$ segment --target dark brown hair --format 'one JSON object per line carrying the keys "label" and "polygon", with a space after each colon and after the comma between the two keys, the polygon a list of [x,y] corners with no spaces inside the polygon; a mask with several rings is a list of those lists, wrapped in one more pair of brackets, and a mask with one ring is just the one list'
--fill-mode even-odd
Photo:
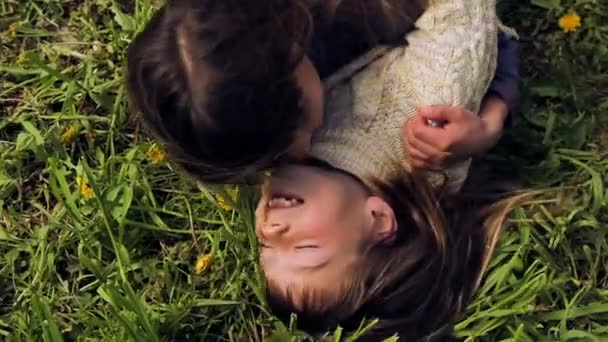
{"label": "dark brown hair", "polygon": [[404,341],[428,341],[443,340],[450,331],[451,325],[464,310],[472,297],[494,248],[504,217],[517,202],[511,201],[499,202],[482,210],[489,200],[477,201],[462,197],[439,199],[434,190],[423,175],[404,172],[389,183],[376,180],[366,182],[372,193],[383,197],[394,210],[398,223],[397,240],[391,245],[378,244],[372,247],[362,255],[360,265],[346,271],[344,281],[340,286],[338,298],[331,298],[321,289],[302,288],[303,294],[286,291],[272,279],[268,279],[267,290],[267,300],[272,310],[281,320],[288,321],[292,312],[297,315],[298,328],[314,334],[321,334],[340,326],[351,333],[357,330],[363,319],[378,319],[377,323],[360,341],[378,341],[396,334]]}
{"label": "dark brown hair", "polygon": [[319,18],[318,22],[331,30],[332,26],[349,27],[349,31],[359,39],[367,44],[368,48],[378,45],[398,45],[406,42],[405,38],[406,34],[414,29],[415,22],[427,7],[429,0],[316,0],[318,8],[316,12]]}
{"label": "dark brown hair", "polygon": [[313,38],[315,49],[310,56],[318,62],[317,68],[322,79],[327,77],[360,55],[379,45],[406,45],[406,36],[414,27],[414,23],[423,12],[426,5],[426,0],[320,0],[310,0],[315,19],[315,28]]}
{"label": "dark brown hair", "polygon": [[241,177],[268,166],[275,157],[285,152],[292,141],[292,136],[302,119],[301,92],[293,75],[296,67],[304,56],[312,28],[311,18],[306,7],[298,0],[267,0],[263,1],[241,0],[172,0],[157,12],[145,28],[132,42],[128,52],[128,90],[132,107],[143,115],[143,119],[157,137],[165,143],[170,153],[179,164],[199,180],[211,183],[238,182]]}
{"label": "dark brown hair", "polygon": [[286,152],[292,142],[294,132],[303,120],[301,91],[294,78],[295,69],[307,51],[313,29],[313,11],[320,28],[327,27],[323,34],[332,35],[331,45],[337,50],[349,49],[354,54],[361,53],[377,44],[400,44],[423,9],[425,0],[388,0],[382,1],[360,0],[205,0],[170,0],[154,16],[143,31],[133,40],[128,52],[128,92],[133,110],[142,114],[144,121],[158,138],[165,143],[172,157],[187,171],[200,181],[211,183],[236,183],[262,169],[269,167],[276,158]]}

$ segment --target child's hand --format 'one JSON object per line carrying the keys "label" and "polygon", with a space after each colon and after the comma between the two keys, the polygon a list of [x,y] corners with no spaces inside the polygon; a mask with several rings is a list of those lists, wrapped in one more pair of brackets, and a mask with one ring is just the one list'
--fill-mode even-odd
{"label": "child's hand", "polygon": [[415,117],[407,121],[404,127],[404,141],[410,155],[413,166],[419,168],[439,168],[447,159],[454,160],[465,159],[484,152],[494,146],[502,132],[502,126],[507,111],[495,103],[489,103],[494,106],[485,109],[489,115],[481,117],[463,107],[454,107],[439,105],[419,109]]}

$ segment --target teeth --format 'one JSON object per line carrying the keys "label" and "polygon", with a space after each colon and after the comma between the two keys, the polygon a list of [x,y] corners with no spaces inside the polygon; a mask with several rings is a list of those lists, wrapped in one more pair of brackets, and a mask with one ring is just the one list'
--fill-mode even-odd
{"label": "teeth", "polygon": [[296,199],[292,199],[281,197],[276,197],[269,200],[268,205],[269,208],[289,208],[297,205],[300,202]]}

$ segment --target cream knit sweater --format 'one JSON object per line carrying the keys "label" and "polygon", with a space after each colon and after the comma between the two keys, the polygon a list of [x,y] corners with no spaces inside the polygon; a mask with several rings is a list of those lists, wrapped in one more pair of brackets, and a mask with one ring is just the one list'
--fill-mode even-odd
{"label": "cream knit sweater", "polygon": [[[402,143],[402,128],[405,122],[414,115],[416,108],[435,104],[462,105],[473,112],[477,112],[496,69],[498,20],[496,16],[496,0],[430,0],[428,8],[416,23],[417,30],[408,35],[408,46],[393,48],[380,47],[359,58],[330,77],[325,81],[326,93],[326,106],[324,122],[313,138],[312,155],[356,176],[364,182],[372,177],[388,180],[398,174],[400,168],[410,169],[407,152]],[[446,190],[452,192],[458,191],[466,179],[471,159],[448,165],[444,171],[447,177]],[[428,177],[436,187],[446,181],[441,173],[433,173]]]}

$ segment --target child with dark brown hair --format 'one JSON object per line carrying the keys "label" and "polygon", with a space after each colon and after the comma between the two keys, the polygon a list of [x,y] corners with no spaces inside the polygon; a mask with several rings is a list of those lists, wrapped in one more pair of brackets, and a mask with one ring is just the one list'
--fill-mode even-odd
{"label": "child with dark brown hair", "polygon": [[[443,103],[477,112],[493,76],[497,52],[497,32],[499,25],[495,12],[495,2],[486,0],[431,0],[425,12],[416,22],[417,30],[408,34],[408,47],[376,48],[353,61],[328,78],[325,83],[326,104],[323,123],[313,136],[310,154],[316,160],[325,161],[325,167],[297,164],[279,167],[273,171],[257,212],[257,234],[261,244],[260,261],[267,280],[268,300],[274,311],[286,318],[291,313],[297,313],[300,325],[309,331],[325,331],[340,325],[353,332],[364,317],[380,320],[367,337],[372,341],[396,333],[407,341],[442,335],[446,326],[462,311],[477,288],[500,232],[500,221],[483,221],[491,212],[479,212],[461,207],[457,198],[448,199],[441,190],[452,196],[461,189],[468,173],[469,160],[458,158],[444,164],[441,171],[421,174],[412,169],[412,146],[402,144],[402,122],[413,121],[417,106]],[[445,133],[454,123],[449,121],[437,128],[424,121],[425,126]],[[499,219],[510,203],[493,208]]]}
{"label": "child with dark brown hair", "polygon": [[248,0],[173,0],[164,5],[131,44],[128,54],[128,87],[131,104],[158,138],[164,142],[173,158],[187,171],[199,180],[208,183],[228,183],[238,181],[268,166],[278,157],[284,154],[300,131],[308,131],[318,124],[304,115],[304,100],[300,85],[294,75],[306,54],[312,28],[312,18],[304,4],[295,0],[252,1]]}

